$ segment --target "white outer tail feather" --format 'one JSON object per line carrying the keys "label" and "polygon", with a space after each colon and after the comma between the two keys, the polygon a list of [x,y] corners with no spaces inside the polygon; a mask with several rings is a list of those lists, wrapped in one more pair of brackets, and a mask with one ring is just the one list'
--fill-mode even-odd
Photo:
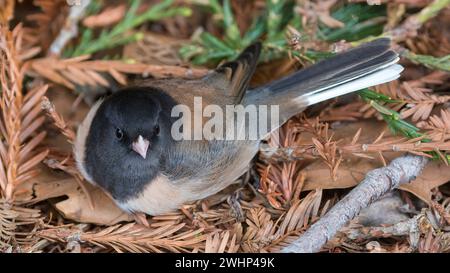
{"label": "white outer tail feather", "polygon": [[296,100],[302,101],[304,103],[306,97],[307,105],[309,106],[329,99],[347,94],[356,91],[366,88],[389,82],[394,80],[398,78],[403,70],[402,65],[394,64],[399,60],[397,59],[392,62],[367,75],[354,79],[350,79],[343,83],[339,83],[324,90],[315,90],[309,94],[300,96]]}

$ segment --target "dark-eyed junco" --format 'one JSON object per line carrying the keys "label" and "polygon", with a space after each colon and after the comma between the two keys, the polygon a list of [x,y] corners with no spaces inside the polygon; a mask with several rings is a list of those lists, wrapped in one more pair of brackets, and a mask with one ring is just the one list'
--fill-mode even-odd
{"label": "dark-eyed junco", "polygon": [[[79,127],[74,150],[78,167],[87,180],[107,191],[121,208],[130,212],[142,212],[152,215],[162,214],[176,209],[185,203],[204,198],[218,192],[234,182],[247,171],[250,162],[257,152],[261,140],[291,117],[303,111],[307,106],[348,93],[397,79],[403,68],[396,64],[399,56],[390,49],[390,39],[378,39],[328,59],[276,81],[252,90],[247,90],[249,82],[255,69],[261,48],[259,42],[250,46],[234,61],[223,64],[203,78],[194,80],[176,79],[151,80],[142,86],[126,88],[95,104]],[[234,122],[233,127],[216,128],[214,132],[218,131],[227,134],[231,129],[242,133],[239,139],[225,138],[215,135],[211,139],[203,127],[187,128],[192,123],[186,123],[174,130],[179,118],[173,114],[184,110],[209,112],[200,117],[202,122],[212,118],[211,109],[225,110],[230,105],[247,107],[254,106],[258,109],[258,116],[250,116]],[[256,138],[247,132],[252,125],[268,117],[259,117],[264,107],[277,105],[276,122],[258,131]],[[184,113],[184,118],[195,123],[196,115],[191,116]],[[223,114],[224,122],[216,123],[216,127],[226,123],[230,116]],[[180,139],[176,132],[190,132]],[[188,138],[198,133],[204,138]]]}

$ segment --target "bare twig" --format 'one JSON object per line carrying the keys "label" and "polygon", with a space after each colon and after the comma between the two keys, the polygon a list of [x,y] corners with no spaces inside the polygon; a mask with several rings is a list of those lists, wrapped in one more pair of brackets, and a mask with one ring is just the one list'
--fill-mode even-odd
{"label": "bare twig", "polygon": [[312,149],[311,145],[304,145],[304,147],[271,147],[268,145],[261,145],[259,152],[259,157],[262,161],[270,163],[273,162],[285,162],[315,158],[315,155],[312,155]]}
{"label": "bare twig", "polygon": [[407,183],[415,179],[420,173],[428,161],[425,157],[408,154],[395,159],[386,167],[373,170],[367,174],[365,179],[345,197],[340,201],[325,215],[309,229],[299,238],[280,251],[287,253],[289,252],[310,253],[319,251],[325,243],[335,235],[346,223],[352,219],[364,208],[388,192],[402,184]]}
{"label": "bare twig", "polygon": [[417,249],[421,233],[424,233],[421,230],[421,221],[428,221],[425,213],[421,213],[411,218],[404,221],[402,221],[390,226],[370,227],[364,227],[356,229],[350,229],[347,231],[345,233],[349,239],[354,240],[377,238],[389,237],[394,236],[409,236],[409,242],[412,249]]}
{"label": "bare twig", "polygon": [[64,26],[61,30],[58,36],[51,45],[49,50],[49,54],[52,55],[59,56],[65,46],[70,40],[78,35],[78,23],[81,18],[83,18],[87,7],[91,1],[89,0],[79,1],[80,5],[73,5],[70,10],[70,12],[67,18]]}
{"label": "bare twig", "polygon": [[41,103],[42,109],[46,111],[48,116],[52,119],[56,127],[58,127],[61,132],[66,138],[69,143],[74,143],[75,139],[75,133],[72,128],[70,128],[66,122],[65,122],[63,117],[56,111],[55,107],[45,95],[42,99]]}

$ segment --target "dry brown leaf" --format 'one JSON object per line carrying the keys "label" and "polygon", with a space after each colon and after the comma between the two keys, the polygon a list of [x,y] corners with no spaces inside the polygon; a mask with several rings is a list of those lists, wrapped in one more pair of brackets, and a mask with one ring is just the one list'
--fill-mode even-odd
{"label": "dry brown leaf", "polygon": [[303,191],[307,191],[317,189],[337,189],[353,187],[363,180],[367,172],[373,169],[380,167],[380,163],[377,161],[354,157],[343,160],[336,172],[336,178],[334,181],[331,176],[328,165],[321,161],[315,161],[304,169],[305,177],[305,183],[303,187]]}
{"label": "dry brown leaf", "polygon": [[130,222],[134,219],[131,215],[126,213],[116,206],[114,202],[99,188],[88,185],[87,187],[92,198],[94,208],[93,210],[89,204],[89,200],[79,187],[75,180],[71,181],[72,187],[64,194],[68,196],[68,199],[57,203],[56,208],[63,214],[65,218],[84,223],[93,223],[101,225],[112,225],[124,221]]}
{"label": "dry brown leaf", "polygon": [[424,201],[431,206],[432,198],[432,189],[440,186],[450,181],[450,167],[441,162],[434,161],[427,164],[419,177],[415,180],[408,184],[404,184],[400,186],[400,189],[405,190],[412,193]]}
{"label": "dry brown leaf", "polygon": [[[131,215],[127,214],[117,207],[111,199],[100,189],[84,182],[92,198],[94,208],[91,207],[87,198],[83,191],[75,179],[61,172],[56,172],[41,164],[39,168],[40,172],[33,180],[18,187],[16,199],[19,201],[30,203],[34,203],[54,198],[59,198],[55,205],[56,209],[66,218],[83,223],[93,223],[101,225],[113,225],[123,221],[130,222],[134,219]],[[62,197],[67,197],[67,199],[60,201]]]}

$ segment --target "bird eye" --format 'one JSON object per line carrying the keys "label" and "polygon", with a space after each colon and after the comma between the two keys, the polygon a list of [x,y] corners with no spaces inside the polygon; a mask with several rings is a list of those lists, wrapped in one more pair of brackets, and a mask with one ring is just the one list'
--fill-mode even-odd
{"label": "bird eye", "polygon": [[160,129],[159,125],[155,125],[154,130],[155,135],[159,135],[160,131]]}
{"label": "bird eye", "polygon": [[121,129],[117,128],[115,134],[117,138],[117,139],[122,140],[124,135],[123,131]]}

